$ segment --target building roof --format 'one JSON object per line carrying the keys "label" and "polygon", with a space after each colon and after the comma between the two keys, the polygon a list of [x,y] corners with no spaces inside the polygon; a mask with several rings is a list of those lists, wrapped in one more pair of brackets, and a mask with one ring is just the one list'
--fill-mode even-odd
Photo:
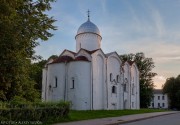
{"label": "building roof", "polygon": [[126,61],[131,65],[136,61]]}
{"label": "building roof", "polygon": [[50,64],[54,63],[67,62],[73,61],[73,58],[69,56],[59,56],[57,59],[53,60],[54,61]]}
{"label": "building roof", "polygon": [[90,54],[92,54],[97,51],[100,49],[98,49],[90,51],[85,49],[81,49],[83,50]]}
{"label": "building roof", "polygon": [[163,93],[162,89],[154,89],[153,92],[155,94],[162,94]]}
{"label": "building roof", "polygon": [[115,51],[113,52],[107,53],[105,54],[106,56],[107,57],[113,54],[113,53],[117,53]]}
{"label": "building roof", "polygon": [[75,61],[90,61],[84,56],[79,56],[75,58]]}
{"label": "building roof", "polygon": [[53,60],[50,64],[58,63],[67,62],[67,63],[73,61],[90,61],[84,56],[79,56],[74,59],[72,57],[68,56],[59,56],[57,59]]}

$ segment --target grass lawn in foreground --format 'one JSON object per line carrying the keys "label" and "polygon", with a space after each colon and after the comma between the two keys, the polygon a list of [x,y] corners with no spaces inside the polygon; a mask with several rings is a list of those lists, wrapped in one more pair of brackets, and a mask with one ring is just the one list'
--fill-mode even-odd
{"label": "grass lawn in foreground", "polygon": [[94,119],[99,118],[114,117],[127,115],[136,114],[146,113],[159,112],[167,111],[168,110],[158,109],[141,109],[139,110],[93,110],[83,111],[79,111],[71,110],[69,114],[69,117],[65,119],[61,119],[60,121],[58,119],[58,122],[63,122],[77,121],[81,120]]}

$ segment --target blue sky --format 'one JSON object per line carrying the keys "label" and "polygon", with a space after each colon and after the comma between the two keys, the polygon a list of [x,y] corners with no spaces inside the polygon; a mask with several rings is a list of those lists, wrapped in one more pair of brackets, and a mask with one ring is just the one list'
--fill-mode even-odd
{"label": "blue sky", "polygon": [[55,54],[59,55],[64,49],[75,51],[75,36],[78,29],[81,24],[87,21],[87,10],[90,9],[90,19],[93,23],[97,25],[100,30],[102,37],[102,50],[106,53],[116,51],[120,54],[124,54],[140,52],[144,52],[146,57],[152,58],[155,63],[155,67],[153,71],[159,74],[154,79],[157,88],[161,88],[162,84],[165,82],[166,78],[174,76],[175,78],[180,72],[180,0],[56,0],[58,1],[52,4],[52,10],[48,14],[53,17],[57,20],[55,24],[59,29],[51,32],[55,35],[46,42],[40,42],[40,46],[35,49],[37,55],[41,55],[45,60],[50,56]]}

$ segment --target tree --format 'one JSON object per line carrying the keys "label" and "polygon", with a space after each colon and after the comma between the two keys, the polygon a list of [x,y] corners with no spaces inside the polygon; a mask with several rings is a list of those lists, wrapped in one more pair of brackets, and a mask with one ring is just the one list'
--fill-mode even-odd
{"label": "tree", "polygon": [[180,76],[179,74],[176,78],[172,77],[168,78],[163,86],[163,92],[168,94],[169,100],[170,108],[173,108],[171,109],[175,108],[180,110]]}
{"label": "tree", "polygon": [[34,49],[38,44],[38,40],[44,40],[42,41],[49,40],[47,39],[53,35],[48,31],[57,29],[52,25],[55,20],[51,17],[47,17],[49,16],[44,12],[51,9],[50,3],[55,1],[53,0],[1,0],[0,3],[0,61],[0,100],[3,101],[11,100],[13,97],[18,96],[25,98],[30,101],[32,101],[39,96],[37,92],[34,88],[35,83],[29,76],[30,70],[31,60],[37,57],[35,54]]}
{"label": "tree", "polygon": [[136,63],[140,73],[140,107],[143,108],[147,108],[150,104],[151,100],[153,96],[153,88],[154,86],[153,81],[153,77],[158,74],[155,73],[151,70],[155,67],[152,58],[146,58],[144,54],[144,53],[140,52],[142,53],[130,54],[123,55],[119,56],[121,57],[123,61],[135,61],[135,63]]}

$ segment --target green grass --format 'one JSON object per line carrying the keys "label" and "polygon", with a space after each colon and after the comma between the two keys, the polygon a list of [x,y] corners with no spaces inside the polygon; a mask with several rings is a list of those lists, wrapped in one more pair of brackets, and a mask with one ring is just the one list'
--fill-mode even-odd
{"label": "green grass", "polygon": [[83,120],[94,119],[99,118],[114,117],[127,115],[136,114],[146,113],[159,112],[167,111],[168,110],[158,109],[141,109],[139,110],[99,110],[89,111],[91,110],[85,111],[79,111],[71,110],[69,114],[68,118],[62,119],[57,120],[56,122],[65,122],[76,121]]}

